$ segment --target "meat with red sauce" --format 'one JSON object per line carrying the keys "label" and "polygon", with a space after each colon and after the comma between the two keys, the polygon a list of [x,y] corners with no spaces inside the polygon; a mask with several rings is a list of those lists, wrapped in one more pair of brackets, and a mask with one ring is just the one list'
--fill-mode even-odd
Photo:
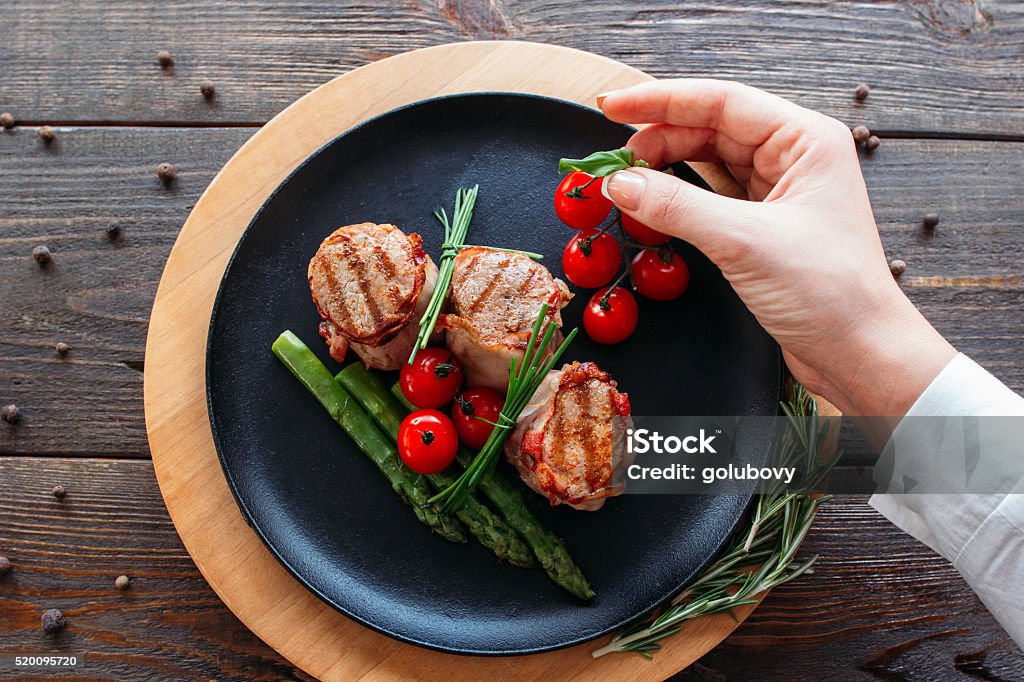
{"label": "meat with red sauce", "polygon": [[[449,348],[462,361],[468,385],[489,387],[503,393],[507,390],[511,360],[514,356],[518,363],[523,357],[530,334],[543,304],[549,304],[546,324],[562,325],[560,310],[570,301],[571,295],[565,283],[553,277],[543,265],[523,254],[482,247],[467,247],[455,257],[449,298],[450,313],[442,317],[441,323],[446,330]],[[563,338],[557,328],[550,348],[555,349]]]}
{"label": "meat with red sauce", "polygon": [[392,224],[362,223],[339,228],[324,240],[308,266],[308,278],[312,296],[323,320],[318,329],[326,341],[332,358],[342,363],[350,347],[368,367],[386,370],[397,370],[407,359],[415,343],[419,327],[418,323],[431,297],[437,276],[437,268],[422,248],[422,240],[416,232],[407,235]]}
{"label": "meat with red sauce", "polygon": [[505,456],[517,469],[522,479],[531,489],[549,498],[552,505],[567,504],[577,509],[592,511],[600,508],[608,497],[621,494],[624,488],[624,473],[633,460],[627,449],[627,432],[632,426],[628,395],[618,391],[616,382],[593,362],[573,362],[547,376],[520,417],[515,428],[505,444]]}

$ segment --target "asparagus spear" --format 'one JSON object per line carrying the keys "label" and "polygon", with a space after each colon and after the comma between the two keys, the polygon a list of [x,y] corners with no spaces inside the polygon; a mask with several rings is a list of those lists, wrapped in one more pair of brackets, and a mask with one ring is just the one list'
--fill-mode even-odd
{"label": "asparagus spear", "polygon": [[407,473],[398,464],[397,451],[389,439],[384,436],[354,399],[334,379],[330,372],[300,339],[290,331],[284,331],[272,345],[273,352],[292,373],[314,396],[364,453],[390,481],[392,487],[413,510],[419,520],[446,539],[455,542],[467,542],[465,528],[457,519],[428,504],[431,491],[421,477]]}
{"label": "asparagus spear", "polygon": [[[569,554],[562,539],[545,528],[527,506],[521,495],[505,477],[493,471],[480,480],[478,487],[491,502],[507,523],[523,537],[551,579],[580,599],[589,600],[596,595],[589,583]],[[462,446],[458,451],[456,463],[467,468],[474,460],[473,454]],[[397,382],[391,389],[392,394],[407,408],[412,408],[403,395]]]}
{"label": "asparagus spear", "polygon": [[[493,551],[499,557],[518,567],[531,567],[535,565],[532,553],[525,543],[507,523],[471,495],[456,512],[457,516],[483,545]],[[334,377],[367,412],[387,435],[396,440],[401,420],[410,411],[395,399],[380,379],[361,363],[354,362]],[[425,477],[435,489],[440,490],[452,484],[458,478],[447,471]]]}

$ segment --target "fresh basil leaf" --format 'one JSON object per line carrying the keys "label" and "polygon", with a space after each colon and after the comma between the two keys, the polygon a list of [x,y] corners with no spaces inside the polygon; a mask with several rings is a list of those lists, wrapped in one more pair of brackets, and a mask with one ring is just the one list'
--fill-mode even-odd
{"label": "fresh basil leaf", "polygon": [[570,159],[562,158],[559,162],[559,173],[566,173],[572,171],[580,171],[585,172],[595,177],[604,177],[613,173],[630,167],[634,165],[634,151],[625,149],[596,152],[583,159]]}

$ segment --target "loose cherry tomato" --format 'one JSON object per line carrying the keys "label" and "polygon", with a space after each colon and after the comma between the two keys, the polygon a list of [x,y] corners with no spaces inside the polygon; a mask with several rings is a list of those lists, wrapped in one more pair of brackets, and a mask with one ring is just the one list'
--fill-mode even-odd
{"label": "loose cherry tomato", "polygon": [[455,457],[458,447],[458,438],[455,427],[446,415],[435,409],[421,409],[407,415],[400,424],[397,440],[399,454],[404,464],[418,474],[433,474],[441,472],[451,464]]}
{"label": "loose cherry tomato", "polygon": [[635,331],[638,321],[638,309],[636,300],[626,288],[615,286],[606,300],[601,301],[608,291],[607,287],[595,292],[589,301],[583,315],[583,322],[585,330],[594,341],[605,344],[614,344],[625,340]]}
{"label": "loose cherry tomato", "polygon": [[593,229],[600,225],[612,210],[612,203],[601,194],[603,178],[595,180],[588,185],[594,176],[578,171],[574,171],[566,176],[559,185],[555,193],[554,202],[556,213],[562,222],[575,229]]}
{"label": "loose cherry tomato", "polygon": [[622,213],[621,217],[623,229],[635,242],[648,246],[659,246],[667,243],[671,240],[671,236],[659,232],[641,223],[627,214]]}
{"label": "loose cherry tomato", "polygon": [[688,266],[680,256],[667,248],[660,249],[644,249],[634,257],[631,265],[637,292],[649,299],[657,301],[668,301],[679,297],[684,293],[688,285],[690,277]]}
{"label": "loose cherry tomato", "polygon": [[570,241],[563,252],[562,261],[564,273],[572,283],[584,288],[596,288],[608,284],[618,272],[622,256],[618,240],[607,233],[598,234],[596,230],[584,230],[575,235]]}
{"label": "loose cherry tomato", "polygon": [[456,399],[451,408],[451,416],[460,440],[470,449],[480,450],[486,442],[494,427],[490,422],[497,422],[501,411],[504,406],[504,397],[495,390],[485,387],[475,387],[464,390]]}
{"label": "loose cherry tomato", "polygon": [[461,386],[463,374],[461,365],[457,358],[446,348],[433,347],[421,350],[417,353],[412,365],[403,364],[400,371],[400,386],[407,400],[414,405],[421,408],[438,408],[451,401]]}

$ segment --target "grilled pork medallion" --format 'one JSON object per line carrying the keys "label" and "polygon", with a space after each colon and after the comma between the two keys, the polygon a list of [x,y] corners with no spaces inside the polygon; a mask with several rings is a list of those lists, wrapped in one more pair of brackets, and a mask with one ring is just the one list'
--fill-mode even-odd
{"label": "grilled pork medallion", "polygon": [[531,489],[549,498],[552,505],[567,504],[577,509],[592,511],[600,508],[607,497],[620,495],[624,488],[625,471],[632,462],[632,455],[627,453],[627,432],[632,426],[628,396],[616,390],[616,382],[593,362],[574,362],[548,374],[519,418],[516,426],[504,446],[506,457],[517,469],[522,479]]}
{"label": "grilled pork medallion", "polygon": [[415,233],[407,235],[391,224],[363,223],[339,228],[324,240],[309,264],[308,278],[313,299],[323,319],[318,331],[328,344],[332,358],[342,363],[349,347],[363,360],[367,367],[388,370],[398,369],[408,358],[415,343],[419,328],[418,323],[431,297],[437,276],[437,268],[422,248],[422,239]]}
{"label": "grilled pork medallion", "polygon": [[[441,325],[446,329],[449,348],[462,362],[468,385],[489,387],[504,393],[508,386],[508,377],[511,360],[514,356],[518,363],[523,357],[531,331],[544,303],[549,305],[547,324],[562,325],[560,311],[572,297],[565,283],[553,277],[544,266],[523,254],[481,247],[466,247],[455,257],[450,293],[450,314],[441,317]],[[550,348],[555,349],[563,338],[557,329]]]}

